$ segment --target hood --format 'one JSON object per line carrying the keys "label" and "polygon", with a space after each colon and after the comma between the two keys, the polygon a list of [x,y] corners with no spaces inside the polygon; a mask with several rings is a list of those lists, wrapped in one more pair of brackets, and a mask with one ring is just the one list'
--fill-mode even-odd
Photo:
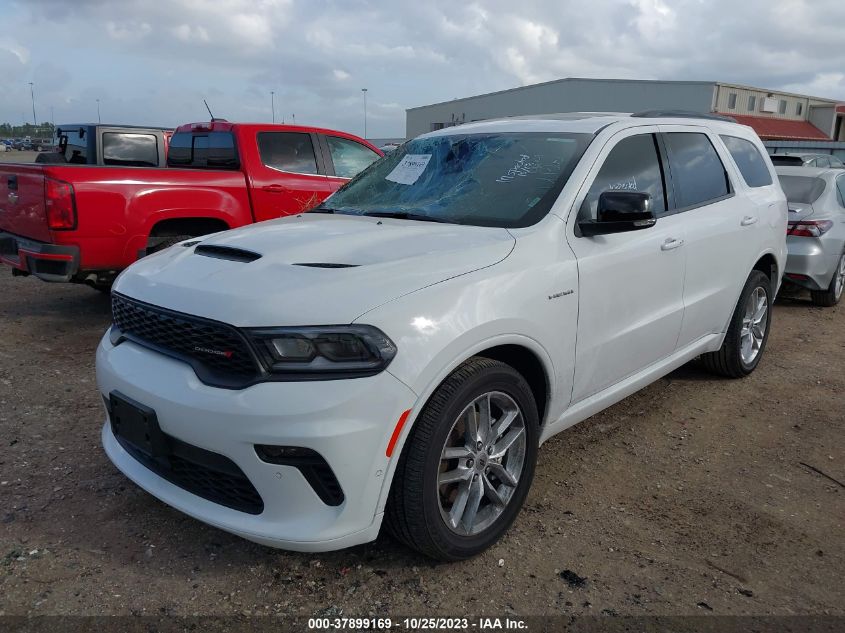
{"label": "hood", "polygon": [[516,239],[505,229],[343,215],[301,214],[192,240],[140,260],[118,277],[113,290],[148,303],[241,326],[270,327],[274,326],[346,324],[377,306],[430,285],[495,264],[510,255]]}

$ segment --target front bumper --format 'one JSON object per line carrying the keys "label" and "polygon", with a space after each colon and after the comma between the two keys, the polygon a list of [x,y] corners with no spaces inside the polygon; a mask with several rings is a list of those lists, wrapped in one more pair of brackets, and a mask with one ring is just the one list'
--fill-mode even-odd
{"label": "front bumper", "polygon": [[804,288],[812,290],[825,290],[829,287],[842,252],[842,245],[833,243],[825,237],[821,238],[799,237],[788,236],[787,240],[788,256],[786,265],[785,276],[787,280]]}
{"label": "front bumper", "polygon": [[9,233],[0,231],[0,261],[24,273],[31,274],[45,281],[52,282],[66,282],[76,275],[79,269],[80,257],[79,249],[74,246],[58,245],[28,239]]}
{"label": "front bumper", "polygon": [[[97,351],[97,382],[104,397],[115,391],[154,410],[162,432],[185,443],[224,456],[236,464],[262,498],[264,508],[258,515],[236,510],[194,494],[150,470],[128,452],[115,437],[108,418],[101,433],[106,454],[120,470],[142,488],[172,506],[211,525],[265,545],[303,551],[328,551],[375,540],[382,520],[378,510],[389,462],[385,452],[395,425],[402,412],[413,407],[417,395],[386,371],[372,377],[331,381],[262,383],[242,390],[219,389],[201,383],[189,365],[126,341],[114,347],[105,335]],[[315,451],[325,459],[343,490],[344,499],[338,506],[327,505],[297,467],[267,463],[258,458],[255,444],[302,447]]]}

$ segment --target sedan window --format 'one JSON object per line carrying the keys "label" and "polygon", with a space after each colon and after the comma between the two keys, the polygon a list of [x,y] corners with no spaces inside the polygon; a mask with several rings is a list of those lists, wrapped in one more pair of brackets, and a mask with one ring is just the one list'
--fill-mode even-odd
{"label": "sedan window", "polygon": [[812,204],[821,196],[826,187],[825,181],[820,178],[807,176],[779,175],[780,183],[788,201],[799,204]]}

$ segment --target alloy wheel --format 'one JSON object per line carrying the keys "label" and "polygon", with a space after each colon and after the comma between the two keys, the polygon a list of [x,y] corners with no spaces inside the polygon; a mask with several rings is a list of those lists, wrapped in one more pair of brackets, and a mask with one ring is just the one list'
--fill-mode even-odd
{"label": "alloy wheel", "polygon": [[525,423],[521,410],[513,398],[503,392],[493,391],[477,397],[457,416],[448,435],[440,457],[437,486],[441,517],[451,531],[464,536],[477,535],[489,527],[501,516],[514,494],[524,470],[526,451],[526,436]]}
{"label": "alloy wheel", "polygon": [[764,288],[757,286],[751,293],[746,304],[740,336],[742,361],[747,365],[752,364],[759,354],[765,338],[768,316],[768,296]]}

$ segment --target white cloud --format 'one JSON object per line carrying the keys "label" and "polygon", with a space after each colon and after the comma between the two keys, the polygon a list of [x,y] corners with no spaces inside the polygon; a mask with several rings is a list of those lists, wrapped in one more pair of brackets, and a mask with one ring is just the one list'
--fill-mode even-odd
{"label": "white cloud", "polygon": [[843,0],[604,0],[491,0],[457,3],[452,0],[395,0],[389,4],[367,0],[229,0],[107,1],[7,0],[3,30],[15,34],[16,43],[0,43],[0,72],[11,88],[0,96],[0,119],[18,119],[26,109],[26,83],[36,77],[35,68],[53,62],[53,75],[66,78],[60,90],[44,83],[36,87],[42,103],[54,103],[57,118],[85,120],[94,99],[106,94],[119,95],[108,106],[122,121],[174,124],[206,116],[201,98],[210,97],[217,115],[235,119],[270,117],[269,91],[275,90],[277,111],[297,112],[297,120],[360,131],[360,87],[368,87],[368,109],[375,123],[369,130],[380,136],[400,135],[404,129],[404,108],[568,76],[719,80],[800,91],[845,99],[845,55],[841,32],[845,19]]}

